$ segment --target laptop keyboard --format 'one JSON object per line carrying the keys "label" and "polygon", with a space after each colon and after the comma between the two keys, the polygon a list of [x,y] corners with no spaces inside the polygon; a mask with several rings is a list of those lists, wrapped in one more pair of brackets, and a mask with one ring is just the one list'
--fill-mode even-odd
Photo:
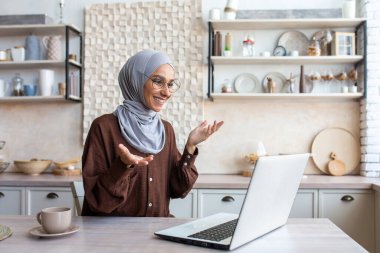
{"label": "laptop keyboard", "polygon": [[232,236],[234,231],[237,224],[238,219],[233,220],[207,229],[188,236],[189,237],[207,240],[214,241],[221,241],[227,238]]}

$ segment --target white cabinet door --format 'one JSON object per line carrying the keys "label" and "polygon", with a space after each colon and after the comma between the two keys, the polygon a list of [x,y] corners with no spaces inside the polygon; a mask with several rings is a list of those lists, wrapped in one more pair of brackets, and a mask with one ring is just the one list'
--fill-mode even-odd
{"label": "white cabinet door", "polygon": [[0,214],[17,215],[24,215],[25,213],[25,191],[23,187],[0,187]]}
{"label": "white cabinet door", "polygon": [[196,218],[197,216],[197,190],[193,189],[188,194],[185,198],[181,199],[182,198],[175,199],[171,199],[170,202],[170,213],[176,217],[179,218]]}
{"label": "white cabinet door", "polygon": [[319,190],[319,218],[328,218],[346,233],[370,252],[374,252],[375,229],[374,214],[374,193],[370,190]]}
{"label": "white cabinet door", "polygon": [[376,197],[375,201],[376,205],[375,209],[376,215],[375,213],[376,227],[376,234],[375,232],[376,238],[376,252],[379,253],[380,253],[380,190],[376,192]]}
{"label": "white cabinet door", "polygon": [[211,215],[220,212],[234,213],[239,214],[241,208],[247,191],[245,190],[233,190],[225,189],[221,190],[203,189],[198,189],[198,217],[203,217]]}
{"label": "white cabinet door", "polygon": [[295,198],[290,214],[289,218],[317,218],[318,216],[318,190],[316,189],[302,189],[300,190],[299,190]]}
{"label": "white cabinet door", "polygon": [[31,188],[26,188],[27,204],[27,210],[26,215],[35,215],[42,209],[48,207],[67,207],[72,208],[74,216],[75,210],[74,205],[74,201],[70,187],[64,188],[66,187],[33,187]]}

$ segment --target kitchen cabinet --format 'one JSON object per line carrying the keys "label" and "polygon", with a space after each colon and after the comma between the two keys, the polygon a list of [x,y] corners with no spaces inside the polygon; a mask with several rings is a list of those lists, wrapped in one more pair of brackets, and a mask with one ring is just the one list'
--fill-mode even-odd
{"label": "kitchen cabinet", "polygon": [[75,210],[74,201],[70,187],[18,187],[4,186],[0,188],[0,214],[23,215],[35,215],[42,209],[48,207],[56,206],[69,207]]}
{"label": "kitchen cabinet", "polygon": [[223,212],[234,213],[239,214],[247,191],[245,190],[241,190],[207,189],[198,189],[198,217],[203,217],[211,215],[219,212]]}
{"label": "kitchen cabinet", "polygon": [[181,199],[182,198],[175,199],[171,199],[170,204],[170,213],[176,217],[177,218],[196,218],[197,216],[197,190],[193,189],[188,194],[185,198]]}
{"label": "kitchen cabinet", "polygon": [[292,208],[290,212],[289,218],[317,218],[318,216],[318,190],[316,189],[299,189],[294,201]]}
{"label": "kitchen cabinet", "polygon": [[375,233],[376,239],[375,238],[376,246],[376,252],[379,253],[380,253],[380,189],[378,189],[375,194],[375,213],[376,229]]}
{"label": "kitchen cabinet", "polygon": [[[212,100],[280,100],[293,99],[311,101],[354,101],[366,96],[366,54],[367,50],[366,39],[366,20],[361,18],[355,19],[278,19],[250,20],[246,19],[238,20],[218,20],[209,22],[208,67],[208,97]],[[359,45],[355,55],[321,56],[258,56],[260,52],[269,51],[271,55],[273,48],[277,45],[276,41],[281,32],[303,30],[313,36],[319,29],[340,30],[356,32],[357,41]],[[308,81],[308,85],[315,88],[311,93],[287,93],[288,77],[291,72],[295,78],[297,87],[300,81],[299,74],[299,65],[304,65],[309,68],[305,76],[312,72],[326,72],[332,69],[343,71],[355,68],[360,74],[358,81],[358,92],[342,93],[339,86],[344,85],[352,85],[337,81],[336,84],[329,80],[330,90],[325,91],[326,84]],[[237,45],[232,51],[232,56],[214,56],[214,35],[216,31],[227,32],[240,39],[234,39],[233,44]],[[222,85],[227,78],[231,84],[231,78],[237,80],[236,75],[232,76],[232,66],[241,72],[246,72],[239,82],[240,93],[221,93]],[[273,73],[274,68],[283,77],[281,86],[276,93],[267,93],[264,82],[267,72]],[[255,33],[256,56],[242,56],[241,43],[246,35]],[[292,47],[297,45],[298,41],[293,38]],[[250,77],[253,73],[257,78]],[[332,73],[336,76],[339,73]],[[235,90],[238,90],[235,83]]]}
{"label": "kitchen cabinet", "polygon": [[370,252],[374,252],[375,248],[375,233],[374,210],[375,209],[374,202],[374,193],[370,190],[323,190],[319,190],[319,218],[328,218],[346,233]]}
{"label": "kitchen cabinet", "polygon": [[73,196],[70,188],[60,187],[31,187],[26,189],[26,196],[27,204],[26,215],[35,215],[42,209],[48,207],[67,207],[72,208],[73,214],[75,209]]}
{"label": "kitchen cabinet", "polygon": [[[40,55],[41,60],[35,60],[13,61],[9,59],[5,61],[0,61],[0,79],[3,79],[8,84],[7,91],[8,96],[0,97],[0,102],[38,102],[61,101],[73,101],[80,102],[82,99],[83,68],[82,45],[82,34],[74,25],[67,25],[60,24],[56,25],[0,25],[0,44],[1,48],[12,48],[12,47],[25,44],[25,38],[29,35],[33,34],[42,40],[46,36],[58,38],[59,47],[63,52],[55,52],[63,56],[56,58],[60,60],[49,60],[44,56]],[[19,73],[24,80],[24,84],[37,84],[37,90],[39,90],[38,79],[38,74],[40,69],[48,69],[54,71],[54,82],[52,88],[54,92],[51,96],[11,96],[12,87],[11,80],[15,73]],[[58,95],[58,85],[62,81],[65,85],[65,94]],[[43,47],[41,42],[40,48],[44,48]]]}
{"label": "kitchen cabinet", "polygon": [[0,215],[5,215],[7,214],[12,215],[24,215],[25,213],[25,189],[22,187],[0,187]]}

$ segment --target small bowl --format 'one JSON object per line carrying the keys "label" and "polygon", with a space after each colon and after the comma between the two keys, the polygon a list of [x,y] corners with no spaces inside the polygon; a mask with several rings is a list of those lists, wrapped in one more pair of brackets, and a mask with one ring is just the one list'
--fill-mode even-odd
{"label": "small bowl", "polygon": [[75,158],[67,161],[61,162],[54,162],[54,165],[59,169],[66,169],[75,168],[75,165],[82,159],[80,158]]}
{"label": "small bowl", "polygon": [[18,160],[20,161],[14,161],[15,166],[22,172],[26,174],[33,175],[38,175],[45,171],[47,169],[48,169],[52,162],[51,160],[36,160],[22,161]]}
{"label": "small bowl", "polygon": [[4,172],[8,167],[10,164],[9,162],[0,162],[0,173]]}

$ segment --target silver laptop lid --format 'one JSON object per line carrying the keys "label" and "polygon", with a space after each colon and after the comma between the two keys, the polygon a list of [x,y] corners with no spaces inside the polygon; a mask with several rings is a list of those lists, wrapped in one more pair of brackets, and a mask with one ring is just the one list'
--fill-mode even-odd
{"label": "silver laptop lid", "polygon": [[310,154],[296,154],[294,155],[265,156],[258,159],[243,205],[236,228],[231,241],[230,251],[269,232],[285,224],[287,220],[303,175]]}

